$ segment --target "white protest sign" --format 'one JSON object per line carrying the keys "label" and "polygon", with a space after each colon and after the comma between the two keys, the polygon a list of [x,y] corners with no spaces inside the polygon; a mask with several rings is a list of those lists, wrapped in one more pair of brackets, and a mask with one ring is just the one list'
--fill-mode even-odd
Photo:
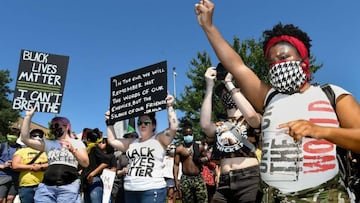
{"label": "white protest sign", "polygon": [[115,172],[110,170],[111,169],[104,169],[100,177],[102,177],[101,178],[103,182],[103,197],[102,202],[105,203],[109,202],[111,195],[111,193],[115,177]]}

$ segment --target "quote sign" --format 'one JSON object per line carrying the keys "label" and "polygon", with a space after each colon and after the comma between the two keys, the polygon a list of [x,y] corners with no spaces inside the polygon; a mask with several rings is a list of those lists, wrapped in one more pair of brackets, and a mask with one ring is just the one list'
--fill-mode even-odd
{"label": "quote sign", "polygon": [[162,62],[120,75],[111,78],[111,91],[110,114],[110,121],[119,121],[138,116],[144,114],[159,111],[166,108],[167,84],[167,65],[166,60]]}
{"label": "quote sign", "polygon": [[25,50],[21,50],[21,54],[20,58],[19,67],[13,101],[12,108],[16,110],[26,110],[32,107],[39,112],[48,112],[57,114],[60,112],[68,65],[69,57],[34,51]]}

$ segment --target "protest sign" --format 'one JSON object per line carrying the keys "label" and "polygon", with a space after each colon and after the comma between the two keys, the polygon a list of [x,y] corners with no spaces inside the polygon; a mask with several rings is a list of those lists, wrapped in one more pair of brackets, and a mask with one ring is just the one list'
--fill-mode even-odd
{"label": "protest sign", "polygon": [[114,122],[138,116],[144,113],[149,113],[159,111],[166,108],[167,84],[167,65],[166,60],[162,62],[116,76],[111,78],[110,121]]}
{"label": "protest sign", "polygon": [[100,177],[102,179],[103,185],[103,191],[102,202],[106,203],[107,201],[108,203],[111,197],[111,192],[112,190],[115,177],[115,172],[109,169],[104,169]]}
{"label": "protest sign", "polygon": [[64,89],[69,58],[68,56],[64,56],[34,51],[22,50],[19,64],[19,68],[17,78],[13,101],[12,108],[16,110],[26,110],[32,106],[37,112],[48,112],[56,114],[60,112]]}

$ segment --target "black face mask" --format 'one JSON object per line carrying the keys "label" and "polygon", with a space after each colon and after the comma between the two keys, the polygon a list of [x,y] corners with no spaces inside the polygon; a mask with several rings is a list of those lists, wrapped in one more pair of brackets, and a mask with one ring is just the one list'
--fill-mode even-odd
{"label": "black face mask", "polygon": [[57,138],[61,137],[64,133],[63,129],[60,127],[60,124],[56,123],[52,125],[51,128],[51,134],[52,134]]}

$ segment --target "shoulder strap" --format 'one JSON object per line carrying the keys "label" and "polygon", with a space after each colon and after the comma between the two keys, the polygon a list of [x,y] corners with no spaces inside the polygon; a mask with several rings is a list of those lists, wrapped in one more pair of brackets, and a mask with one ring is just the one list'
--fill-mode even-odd
{"label": "shoulder strap", "polygon": [[2,159],[1,158],[1,157],[3,153],[5,146],[5,142],[1,142],[0,145],[0,160],[4,162],[6,161]]}
{"label": "shoulder strap", "polygon": [[324,93],[325,93],[329,100],[335,112],[336,112],[336,103],[335,94],[333,90],[329,84],[325,84],[321,85],[321,88]]}
{"label": "shoulder strap", "polygon": [[5,146],[5,143],[4,145],[5,142],[1,142],[0,145],[0,156],[2,156]]}
{"label": "shoulder strap", "polygon": [[200,152],[199,145],[195,140],[193,143],[193,151],[194,149],[193,159],[195,162],[199,162],[198,161],[200,157]]}
{"label": "shoulder strap", "polygon": [[26,164],[29,165],[30,165],[34,163],[39,157],[43,152],[42,150],[41,152],[40,152],[28,163]]}
{"label": "shoulder strap", "polygon": [[272,92],[271,92],[267,98],[263,107],[263,113],[265,109],[268,105],[273,97],[279,93],[280,92],[276,90]]}

